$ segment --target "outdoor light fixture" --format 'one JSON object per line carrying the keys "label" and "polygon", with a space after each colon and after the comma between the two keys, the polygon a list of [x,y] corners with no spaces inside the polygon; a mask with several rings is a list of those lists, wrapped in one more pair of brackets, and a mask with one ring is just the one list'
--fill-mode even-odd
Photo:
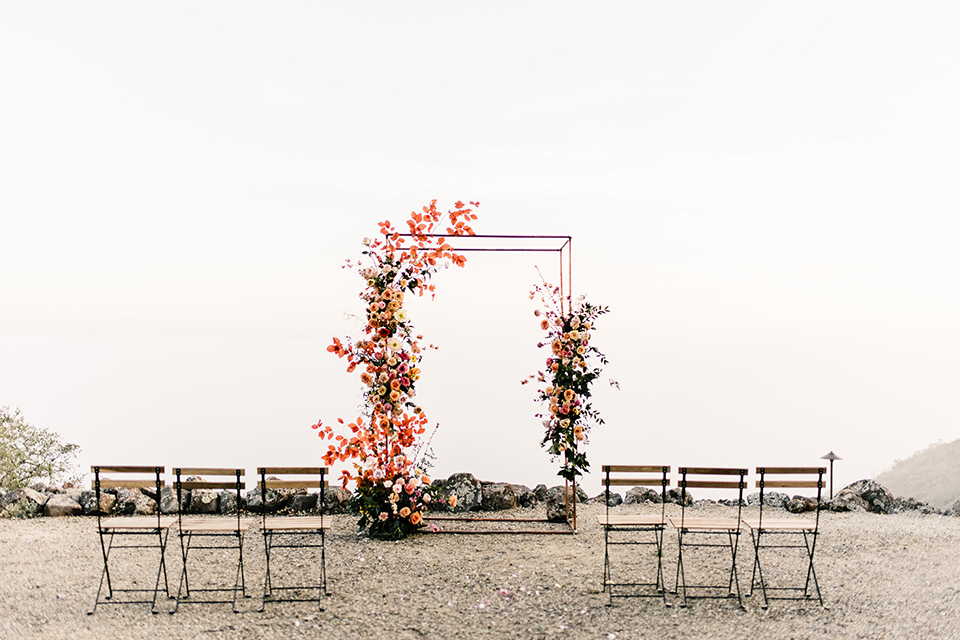
{"label": "outdoor light fixture", "polygon": [[832,502],[833,496],[833,464],[835,460],[841,460],[842,458],[837,455],[831,450],[828,453],[821,457],[821,459],[829,460],[830,464],[830,483],[830,499]]}

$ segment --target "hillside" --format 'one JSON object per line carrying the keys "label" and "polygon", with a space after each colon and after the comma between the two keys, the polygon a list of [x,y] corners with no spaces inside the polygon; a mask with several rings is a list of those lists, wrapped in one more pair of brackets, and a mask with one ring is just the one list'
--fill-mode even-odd
{"label": "hillside", "polygon": [[952,442],[934,444],[904,460],[899,460],[888,470],[877,475],[875,480],[887,488],[897,497],[911,497],[927,502],[933,506],[943,509],[949,508],[955,501],[960,500],[960,439]]}

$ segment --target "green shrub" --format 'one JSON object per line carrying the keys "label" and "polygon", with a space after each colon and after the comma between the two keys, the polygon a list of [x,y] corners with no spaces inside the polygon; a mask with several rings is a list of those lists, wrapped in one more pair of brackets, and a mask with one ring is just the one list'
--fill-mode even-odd
{"label": "green shrub", "polygon": [[23,419],[19,409],[2,406],[0,410],[0,488],[10,490],[24,487],[35,481],[43,481],[49,484],[59,484],[63,482],[79,483],[80,477],[76,472],[74,459],[79,449],[78,445],[63,442],[59,435],[49,430],[32,426]]}

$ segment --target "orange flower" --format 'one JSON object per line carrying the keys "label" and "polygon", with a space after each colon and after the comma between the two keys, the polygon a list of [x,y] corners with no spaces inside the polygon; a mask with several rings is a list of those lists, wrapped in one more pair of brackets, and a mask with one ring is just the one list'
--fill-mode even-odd
{"label": "orange flower", "polygon": [[457,505],[458,500],[456,495],[451,495],[448,499],[448,503],[451,508],[455,508]]}
{"label": "orange flower", "polygon": [[401,385],[399,380],[395,379],[391,381],[390,385],[391,389],[395,391],[400,389]]}
{"label": "orange flower", "polygon": [[426,475],[422,475],[421,478],[421,483],[425,485],[429,485],[431,483],[431,479]]}
{"label": "orange flower", "polygon": [[545,331],[548,330],[549,326],[549,322],[545,319],[541,321],[541,329]]}
{"label": "orange flower", "polygon": [[566,389],[564,392],[564,399],[568,401],[572,400],[575,394],[574,393],[572,389]]}
{"label": "orange flower", "polygon": [[400,509],[399,514],[402,518],[406,518],[407,517],[411,514],[411,510],[407,507],[404,507]]}
{"label": "orange flower", "polygon": [[420,512],[415,512],[411,514],[410,519],[411,524],[415,525],[415,526],[420,524],[422,517]]}

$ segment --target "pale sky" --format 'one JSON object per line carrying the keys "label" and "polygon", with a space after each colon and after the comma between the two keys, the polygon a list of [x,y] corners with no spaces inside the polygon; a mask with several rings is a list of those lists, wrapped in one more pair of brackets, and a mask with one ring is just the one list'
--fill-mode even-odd
{"label": "pale sky", "polygon": [[[485,3],[3,3],[0,14],[0,401],[83,448],[78,463],[234,466],[316,464],[323,448],[309,424],[356,416],[361,386],[325,348],[333,336],[360,335],[360,277],[340,268],[385,217],[397,222],[430,201],[480,200],[478,233],[572,235],[575,291],[611,308],[594,335],[621,390],[599,385],[594,399],[607,424],[594,430],[588,455],[593,464],[807,465],[834,449],[838,486],[874,474],[932,442],[960,438],[960,322],[957,177],[960,173],[960,11],[954,2],[873,2]],[[528,292],[540,269],[554,279],[554,257],[498,254],[469,257],[467,269],[440,273],[436,300],[411,303],[413,323],[440,350],[425,357],[418,399],[438,429],[435,477],[466,470],[486,480],[557,484],[556,468],[540,448],[533,388],[518,384],[546,358]],[[600,493],[598,472],[585,480],[588,494]]]}

